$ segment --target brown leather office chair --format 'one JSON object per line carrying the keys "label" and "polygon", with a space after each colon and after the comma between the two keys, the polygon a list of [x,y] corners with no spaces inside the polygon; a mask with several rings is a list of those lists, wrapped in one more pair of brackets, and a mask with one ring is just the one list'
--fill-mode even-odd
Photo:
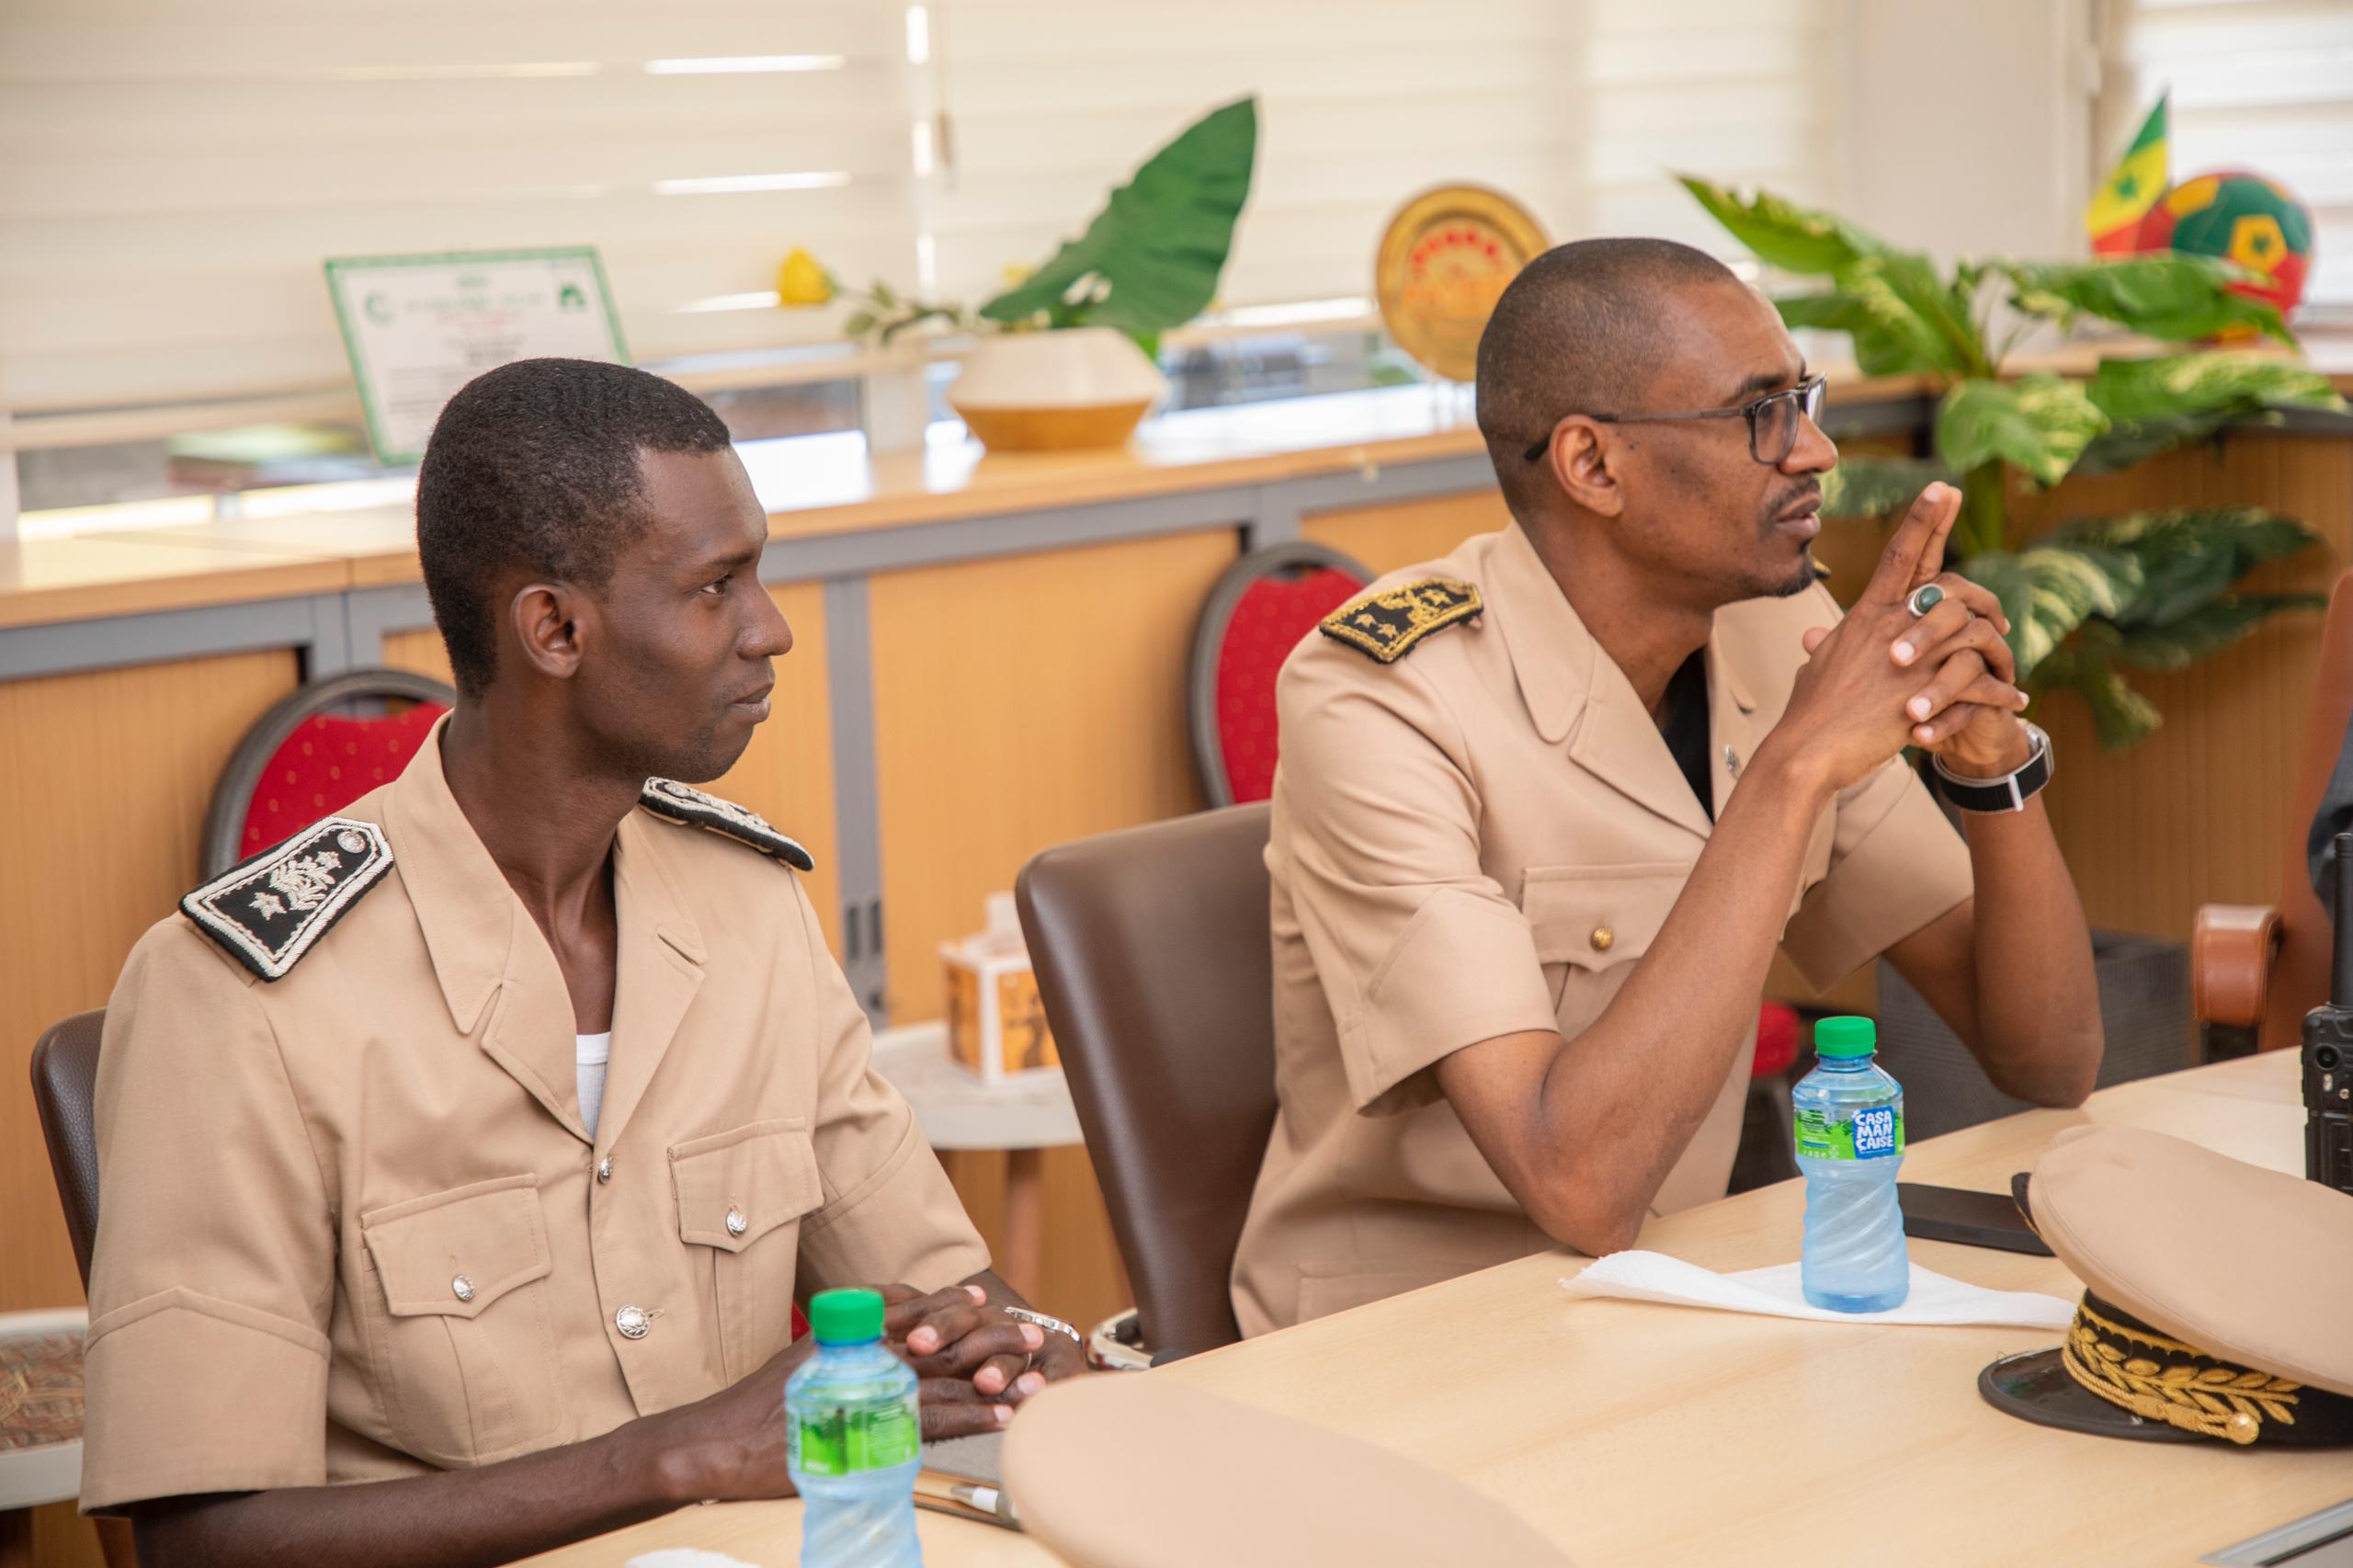
{"label": "brown leather office chair", "polygon": [[1276,1113],[1267,871],[1268,807],[1262,803],[1232,807],[1088,839],[1040,853],[1020,872],[1017,903],[1048,1017],[1137,1301],[1136,1335],[1154,1358],[1167,1360],[1239,1339],[1228,1289],[1234,1250]]}
{"label": "brown leather office chair", "polygon": [[[44,1033],[35,1045],[30,1063],[36,1107],[80,1274],[86,1291],[98,1209],[98,1170],[95,1137],[95,1086],[105,1012],[101,1008],[69,1017]],[[108,1568],[136,1568],[136,1551],[128,1521],[111,1517],[93,1520]]]}
{"label": "brown leather office chair", "polygon": [[2193,929],[2191,960],[2193,1010],[2209,1058],[2298,1046],[2303,1015],[2326,998],[2332,960],[2332,921],[2313,892],[2306,855],[2307,835],[2353,717],[2353,572],[2340,577],[2331,597],[2322,637],[2319,665],[2308,706],[2302,759],[2289,812],[2279,903],[2276,906],[2208,904],[2198,910]]}
{"label": "brown leather office chair", "polygon": [[72,1016],[50,1028],[36,1043],[30,1062],[35,1100],[76,1261],[86,1290],[98,1210],[98,1167],[95,1139],[94,1097],[104,1013],[103,1008]]}

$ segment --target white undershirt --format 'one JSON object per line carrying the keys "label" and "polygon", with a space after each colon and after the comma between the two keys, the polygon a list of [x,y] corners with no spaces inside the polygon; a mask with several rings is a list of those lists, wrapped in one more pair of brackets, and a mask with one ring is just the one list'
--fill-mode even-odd
{"label": "white undershirt", "polygon": [[577,1094],[584,1127],[593,1141],[597,1132],[607,1075],[611,1032],[575,1035]]}

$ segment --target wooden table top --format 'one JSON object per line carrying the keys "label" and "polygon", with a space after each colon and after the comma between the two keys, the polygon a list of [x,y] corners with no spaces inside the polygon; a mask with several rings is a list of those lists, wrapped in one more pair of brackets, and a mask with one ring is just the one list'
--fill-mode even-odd
{"label": "wooden table top", "polygon": [[[2343,1451],[2244,1451],[2222,1444],[2158,1445],[2077,1436],[2018,1422],[1983,1403],[1974,1379],[1995,1357],[2056,1343],[2048,1330],[1818,1324],[1563,1295],[1555,1282],[1585,1261],[1555,1251],[1176,1363],[1156,1374],[1356,1435],[1459,1476],[1519,1512],[1581,1564],[1979,1564],[2013,1560],[2072,1565],[2182,1563],[2353,1495],[2353,1468]],[[2134,1125],[2178,1135],[2257,1165],[2299,1175],[2302,1119],[2291,1053],[2281,1052],[2118,1086],[2075,1112],[2035,1111],[1919,1143],[1906,1155],[1905,1178],[1995,1191],[2032,1163],[2059,1129],[2086,1123]],[[660,1547],[699,1547],[770,1568],[797,1562],[799,1504],[782,1502],[699,1506],[530,1561],[551,1567],[613,1563]],[[1722,1271],[1789,1261],[1799,1250],[1802,1194],[1794,1181],[1653,1221],[1639,1244]],[[1913,1258],[1928,1268],[1989,1287],[2074,1297],[2081,1289],[2055,1259],[1914,1241]],[[927,1514],[921,1528],[931,1568],[1051,1564],[1060,1561],[1023,1536]]]}

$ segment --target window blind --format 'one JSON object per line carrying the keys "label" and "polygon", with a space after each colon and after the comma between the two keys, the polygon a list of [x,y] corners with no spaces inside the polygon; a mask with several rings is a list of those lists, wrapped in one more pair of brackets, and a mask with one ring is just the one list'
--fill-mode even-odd
{"label": "window blind", "polygon": [[907,275],[915,254],[904,6],[894,0],[697,0],[692,6],[540,0],[409,0],[391,8],[336,0],[222,0],[159,6],[147,0],[11,0],[0,13],[0,406],[32,412],[343,388],[348,376],[320,263],[329,256],[587,244],[599,247],[636,359],[738,350],[835,335],[835,315],[756,308],[785,250],[803,243],[847,275]]}
{"label": "window blind", "polygon": [[1004,267],[1037,264],[1097,211],[1108,190],[1200,112],[1254,90],[1260,96],[1259,150],[1253,190],[1221,289],[1223,306],[1371,297],[1374,252],[1386,220],[1413,194],[1436,184],[1469,180],[1497,186],[1531,208],[1556,237],[1574,229],[1576,8],[1555,0],[1462,0],[1439,8],[1415,0],[938,0],[933,9],[940,100],[949,124],[931,220],[938,290],[975,301],[1000,288]]}
{"label": "window blind", "polygon": [[2307,307],[2353,307],[2353,5],[2344,0],[2111,0],[2103,70],[2100,154],[2103,174],[2158,93],[2170,89],[2171,165],[2176,180],[2222,168],[2244,168],[2273,178],[2295,192],[2313,213],[2316,256],[2304,293]]}
{"label": "window blind", "polygon": [[1581,164],[1594,233],[1663,235],[1730,257],[1740,248],[1671,177],[1669,171],[1693,173],[1745,189],[1761,187],[1807,205],[1842,210],[1849,193],[1841,146],[1844,62],[1848,51],[1838,0],[1647,0],[1639,5],[1595,3],[1583,76],[1589,115]]}
{"label": "window blind", "polygon": [[1261,95],[1259,169],[1222,290],[1228,308],[1370,297],[1373,258],[1382,226],[1408,198],[1431,185],[1466,181],[1496,186],[1533,210],[1556,242],[1595,233],[1664,233],[1726,254],[1736,248],[1667,176],[1679,167],[1828,202],[1842,196],[1834,81],[1839,0],[1648,0],[1643,6],[1557,0],[1370,0],[1345,6],[1311,0],[938,0],[931,6],[938,90],[948,126],[930,220],[938,290],[974,299],[999,288],[1004,266],[1035,264],[1097,210],[1107,189],[1199,111],[1254,89]]}

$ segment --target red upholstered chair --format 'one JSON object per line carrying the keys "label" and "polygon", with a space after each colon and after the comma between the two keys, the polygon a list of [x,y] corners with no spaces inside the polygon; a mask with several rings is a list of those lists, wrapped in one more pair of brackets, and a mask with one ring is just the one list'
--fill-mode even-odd
{"label": "red upholstered chair", "polygon": [[422,744],[434,722],[456,701],[448,685],[421,675],[388,669],[367,669],[329,677],[301,687],[267,710],[246,733],[225,767],[210,802],[202,841],[206,879],[272,846],[397,776]]}
{"label": "red upholstered chair", "polygon": [[1256,551],[1232,564],[1212,587],[1196,628],[1190,657],[1188,710],[1194,761],[1204,793],[1212,807],[1251,802],[1269,798],[1278,758],[1275,678],[1285,658],[1322,619],[1365,587],[1373,576],[1363,565],[1336,551],[1302,541]]}

